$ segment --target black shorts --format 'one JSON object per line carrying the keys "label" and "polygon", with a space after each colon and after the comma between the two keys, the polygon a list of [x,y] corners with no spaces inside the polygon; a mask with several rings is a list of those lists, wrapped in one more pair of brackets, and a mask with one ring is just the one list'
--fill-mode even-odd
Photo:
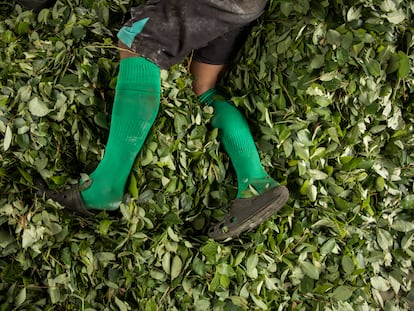
{"label": "black shorts", "polygon": [[130,12],[131,17],[124,26],[130,26],[137,21],[148,19],[140,33],[135,36],[131,46],[132,50],[153,62],[162,68],[167,69],[172,65],[181,62],[194,49],[193,59],[200,62],[211,64],[226,64],[230,62],[244,42],[250,25],[255,20],[263,13],[268,0],[149,0],[145,5],[132,8]]}

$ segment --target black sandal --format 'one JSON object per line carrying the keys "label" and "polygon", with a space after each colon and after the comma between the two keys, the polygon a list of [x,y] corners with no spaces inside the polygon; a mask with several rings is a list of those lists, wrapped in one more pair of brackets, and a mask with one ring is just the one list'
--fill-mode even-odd
{"label": "black sandal", "polygon": [[88,188],[91,184],[91,180],[85,181],[82,185],[76,184],[67,186],[66,189],[60,190],[50,190],[42,179],[37,179],[36,184],[38,189],[37,194],[40,197],[44,197],[45,200],[50,199],[57,202],[61,205],[66,209],[81,216],[89,217],[97,215],[96,214],[87,209],[81,197],[80,192],[83,190]]}
{"label": "black sandal", "polygon": [[287,201],[289,197],[289,190],[284,186],[278,186],[268,190],[260,195],[249,198],[235,199],[232,204],[229,212],[223,220],[209,229],[208,236],[218,241],[228,241],[238,236],[243,232],[247,232],[255,228],[264,222],[282,207]]}

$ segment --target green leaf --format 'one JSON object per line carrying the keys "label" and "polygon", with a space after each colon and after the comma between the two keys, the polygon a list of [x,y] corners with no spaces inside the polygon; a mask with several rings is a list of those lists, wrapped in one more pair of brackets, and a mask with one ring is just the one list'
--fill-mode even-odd
{"label": "green leaf", "polygon": [[146,305],[145,306],[145,311],[157,311],[158,309],[158,307],[156,303],[152,298],[151,300],[147,301]]}
{"label": "green leaf", "polygon": [[400,51],[398,51],[399,64],[398,71],[398,76],[400,79],[404,79],[405,78],[409,75],[410,71],[410,63],[409,58],[404,52]]}
{"label": "green leaf", "polygon": [[220,280],[221,276],[220,274],[216,272],[214,276],[209,285],[210,292],[211,291],[216,291],[216,290],[220,284]]}
{"label": "green leaf", "polygon": [[172,273],[171,272],[171,254],[170,252],[166,252],[163,257],[162,260],[162,266],[164,271],[168,274]]}
{"label": "green leaf", "polygon": [[137,182],[135,177],[134,174],[130,174],[130,180],[128,189],[132,196],[132,197],[137,198],[138,198],[139,195],[138,192]]}
{"label": "green leaf", "polygon": [[333,198],[335,205],[335,206],[338,210],[345,211],[349,210],[349,202],[337,196],[334,196]]}
{"label": "green leaf", "polygon": [[380,63],[376,60],[375,59],[372,59],[368,60],[366,65],[369,72],[369,73],[375,77],[379,77],[381,73],[381,67]]}
{"label": "green leaf", "polygon": [[211,260],[216,256],[219,250],[220,246],[220,244],[214,241],[209,240],[206,244],[202,246],[201,250],[204,255]]}
{"label": "green leaf", "polygon": [[15,241],[14,237],[10,234],[7,232],[3,230],[0,230],[0,246],[1,248],[5,248],[9,245]]}
{"label": "green leaf", "polygon": [[327,41],[329,44],[337,46],[340,45],[342,38],[341,40],[341,35],[338,31],[331,29],[329,29],[326,35]]}
{"label": "green leaf", "polygon": [[316,69],[320,68],[324,65],[325,61],[325,55],[316,55],[311,59],[310,66],[312,69]]}
{"label": "green leaf", "polygon": [[248,257],[246,261],[246,275],[253,279],[256,279],[258,275],[257,266],[259,259],[257,254],[253,254]]}
{"label": "green leaf", "polygon": [[299,159],[301,159],[305,161],[308,161],[309,159],[309,151],[308,147],[307,147],[302,144],[295,141],[293,144],[293,145],[295,152]]}
{"label": "green leaf", "polygon": [[329,290],[333,288],[333,285],[329,283],[324,283],[324,284],[316,286],[314,290],[312,291],[319,294],[324,294],[329,291]]}
{"label": "green leaf", "polygon": [[105,114],[102,112],[98,112],[94,117],[94,121],[96,124],[98,126],[104,129],[108,129],[109,128],[108,125],[106,114]]}
{"label": "green leaf", "polygon": [[289,16],[290,14],[293,10],[293,6],[287,1],[281,1],[280,8],[280,9],[282,13],[285,17]]}
{"label": "green leaf", "polygon": [[101,262],[105,262],[114,261],[116,258],[115,254],[114,254],[110,252],[99,252],[95,254],[95,258],[99,261]]}
{"label": "green leaf", "polygon": [[363,162],[362,158],[346,157],[342,157],[341,160],[342,164],[343,162],[342,170],[346,171],[350,171],[355,169],[359,167],[359,165]]}
{"label": "green leaf", "polygon": [[258,297],[257,298],[254,294],[250,293],[250,295],[255,304],[259,309],[264,310],[268,310],[268,308],[266,304]]}
{"label": "green leaf", "polygon": [[376,289],[380,291],[387,291],[390,287],[389,283],[387,280],[380,276],[375,276],[370,279],[371,283],[372,286]]}
{"label": "green leaf", "polygon": [[175,233],[171,227],[168,227],[167,230],[168,235],[171,239],[172,240],[176,242],[179,242],[180,240],[179,236]]}
{"label": "green leaf", "polygon": [[239,252],[236,257],[234,261],[233,266],[235,266],[235,267],[239,265],[243,260],[246,254],[246,252],[244,251],[240,252]]}
{"label": "green leaf", "polygon": [[111,226],[112,222],[112,221],[108,219],[104,219],[99,222],[99,233],[102,235],[107,235]]}
{"label": "green leaf", "polygon": [[230,283],[230,279],[228,275],[226,274],[221,274],[220,277],[220,284],[222,288],[227,289],[229,287]]}
{"label": "green leaf", "polygon": [[26,288],[22,288],[19,292],[15,299],[15,302],[16,306],[19,306],[23,304],[27,297],[26,294]]}
{"label": "green leaf", "polygon": [[309,172],[313,180],[326,180],[328,178],[328,174],[326,174],[326,173],[316,169],[310,169]]}
{"label": "green leaf", "polygon": [[30,247],[41,239],[43,235],[45,229],[43,228],[37,228],[33,226],[29,226],[31,227],[25,229],[22,236],[22,246],[23,248],[27,248]]}
{"label": "green leaf", "polygon": [[183,265],[181,258],[177,255],[173,258],[171,266],[171,280],[173,280],[180,275],[182,271]]}
{"label": "green leaf", "polygon": [[332,127],[327,130],[327,131],[329,135],[329,136],[334,142],[339,143],[340,143],[339,137],[338,136],[338,132],[336,128]]}
{"label": "green leaf", "polygon": [[403,209],[414,209],[414,195],[407,195],[401,200],[400,207]]}
{"label": "green leaf", "polygon": [[390,12],[386,15],[389,22],[393,23],[393,24],[397,25],[403,22],[406,18],[407,17],[405,13],[401,10],[397,10]]}
{"label": "green leaf", "polygon": [[28,33],[30,28],[30,24],[27,22],[20,22],[18,25],[17,31],[19,35],[23,35]]}
{"label": "green leaf", "polygon": [[332,295],[332,299],[336,301],[345,301],[349,299],[352,295],[353,294],[353,290],[351,287],[347,286],[338,286],[334,291]]}
{"label": "green leaf", "polygon": [[414,231],[413,233],[405,235],[401,241],[401,248],[405,250],[413,245],[414,237]]}
{"label": "green leaf", "polygon": [[412,230],[414,230],[414,223],[412,222],[407,221],[403,220],[396,220],[392,223],[391,228],[393,229],[402,232],[408,232]]}
{"label": "green leaf", "polygon": [[349,275],[353,273],[355,269],[355,266],[353,261],[352,258],[347,255],[344,255],[341,260],[341,264],[343,269],[345,272],[345,273]]}
{"label": "green leaf", "polygon": [[376,179],[376,190],[380,192],[382,192],[384,190],[385,186],[385,181],[383,177],[382,176],[378,176]]}
{"label": "green leaf", "polygon": [[6,130],[3,143],[3,147],[4,151],[7,151],[9,148],[11,144],[12,140],[12,132],[10,126],[8,126],[7,125]]}
{"label": "green leaf", "polygon": [[230,265],[224,263],[220,263],[222,264],[217,265],[217,272],[222,275],[232,276],[236,274],[235,273],[233,269]]}
{"label": "green leaf", "polygon": [[60,289],[58,287],[54,286],[50,286],[48,292],[49,290],[50,299],[53,304],[55,304],[59,302],[61,298],[61,296]]}
{"label": "green leaf", "polygon": [[115,296],[114,299],[115,299],[115,303],[119,309],[121,311],[126,311],[130,310],[129,306],[123,301],[119,299],[119,298]]}
{"label": "green leaf", "polygon": [[201,276],[204,276],[207,271],[208,271],[208,267],[207,266],[200,258],[196,257],[193,260],[192,264],[192,268],[194,272]]}
{"label": "green leaf", "polygon": [[306,275],[312,279],[317,280],[318,280],[320,276],[320,272],[318,268],[311,263],[307,261],[299,261],[299,264],[302,270]]}
{"label": "green leaf", "polygon": [[327,255],[331,253],[336,247],[337,246],[336,243],[335,239],[329,239],[329,240],[325,242],[322,246],[320,250],[321,255]]}
{"label": "green leaf", "polygon": [[316,186],[312,184],[307,188],[306,194],[307,192],[307,196],[311,202],[315,202],[317,198],[318,192],[318,190]]}
{"label": "green leaf", "polygon": [[80,26],[74,26],[72,29],[72,34],[74,38],[79,40],[80,39],[84,38],[87,32],[86,31],[84,27]]}
{"label": "green leaf", "polygon": [[34,97],[29,103],[28,105],[30,113],[34,116],[39,117],[43,117],[47,115],[51,110],[48,108],[47,104],[42,101],[39,97]]}
{"label": "green leaf", "polygon": [[393,240],[392,236],[391,235],[389,232],[383,229],[379,228],[377,231],[377,241],[379,245],[383,250],[387,250],[388,249],[392,246]]}
{"label": "green leaf", "polygon": [[200,299],[202,300],[198,300],[194,306],[194,310],[198,311],[202,311],[209,310],[210,308],[210,301],[206,299]]}

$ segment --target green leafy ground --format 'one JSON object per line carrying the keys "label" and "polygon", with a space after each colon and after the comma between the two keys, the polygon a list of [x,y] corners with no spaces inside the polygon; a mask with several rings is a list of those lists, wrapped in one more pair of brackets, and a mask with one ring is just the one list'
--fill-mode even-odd
{"label": "green leafy ground", "polygon": [[99,214],[95,219],[84,219],[67,214],[55,203],[36,198],[33,182],[36,175],[41,175],[51,187],[59,187],[78,178],[80,172],[90,173],[103,154],[118,67],[115,37],[127,8],[135,4],[128,0],[84,0],[60,1],[51,9],[36,14],[4,1],[0,9],[0,310],[366,310],[413,310],[414,208],[414,156],[413,1],[331,0],[270,1],[269,9],[255,28],[223,85],[249,120],[263,161],[269,172],[291,190],[291,198],[279,214],[255,230],[229,243],[221,244],[208,239],[205,234],[209,222],[220,218],[236,192],[236,178],[227,157],[221,150],[210,124],[211,110],[200,106],[190,89],[191,78],[186,72],[187,61],[162,73],[163,84],[162,107],[149,139],[137,160],[129,181],[125,203],[116,214]]}

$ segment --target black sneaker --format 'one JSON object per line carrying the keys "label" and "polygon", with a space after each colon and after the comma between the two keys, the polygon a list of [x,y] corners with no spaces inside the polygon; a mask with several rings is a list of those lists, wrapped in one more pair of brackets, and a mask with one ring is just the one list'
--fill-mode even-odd
{"label": "black sneaker", "polygon": [[46,200],[51,199],[61,205],[66,209],[78,215],[88,217],[97,215],[92,211],[87,209],[83,202],[80,192],[87,188],[91,185],[91,180],[89,180],[82,185],[77,184],[69,185],[60,191],[56,190],[50,190],[42,179],[36,177],[35,184],[37,191],[37,196],[42,197]]}
{"label": "black sneaker", "polygon": [[208,233],[209,237],[217,241],[226,241],[230,240],[244,232],[247,232],[257,227],[278,211],[287,201],[289,197],[289,190],[284,186],[278,186],[268,190],[262,194],[249,198],[239,198],[234,200],[232,204],[229,212],[225,218],[219,223],[211,227]]}

